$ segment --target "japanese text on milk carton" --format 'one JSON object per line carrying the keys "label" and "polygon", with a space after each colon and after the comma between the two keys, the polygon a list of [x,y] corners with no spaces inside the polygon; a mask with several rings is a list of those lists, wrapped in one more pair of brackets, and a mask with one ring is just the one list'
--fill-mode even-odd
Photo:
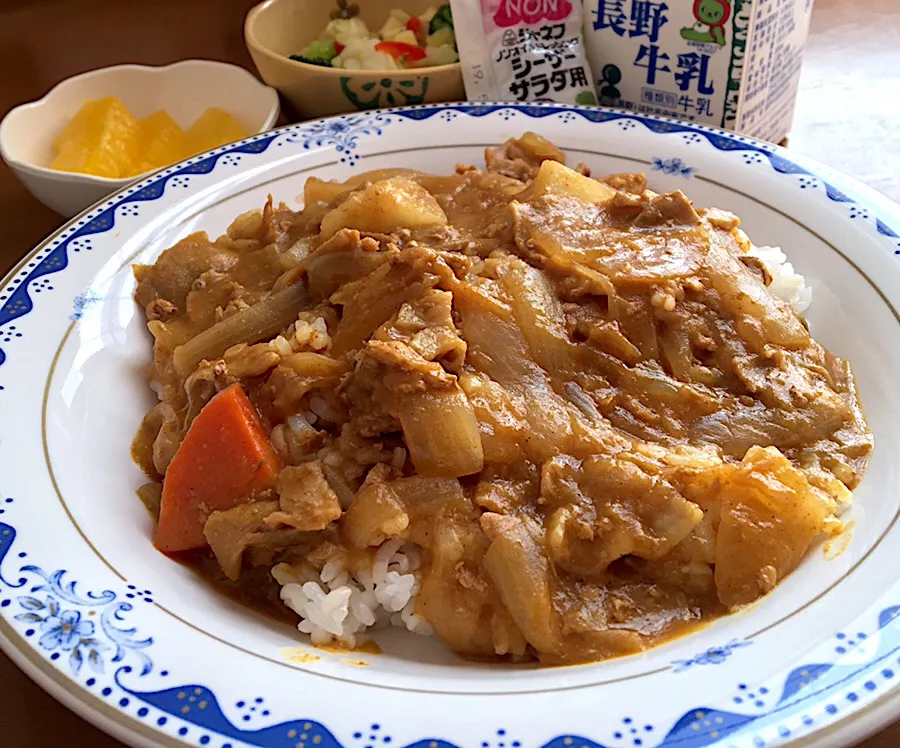
{"label": "japanese text on milk carton", "polygon": [[587,55],[597,80],[600,103],[722,127],[764,139],[779,141],[786,135],[792,118],[803,48],[808,30],[813,0],[584,0]]}

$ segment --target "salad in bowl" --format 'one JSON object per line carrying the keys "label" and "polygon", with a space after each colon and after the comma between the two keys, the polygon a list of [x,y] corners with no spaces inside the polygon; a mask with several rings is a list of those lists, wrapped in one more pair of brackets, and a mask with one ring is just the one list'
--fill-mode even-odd
{"label": "salad in bowl", "polygon": [[344,12],[343,17],[333,18],[316,38],[299,53],[290,55],[291,59],[309,64],[351,70],[396,70],[437,66],[455,63],[459,60],[450,4],[432,7],[417,16],[400,9],[392,9],[380,29],[372,30],[366,22],[352,13],[352,6]]}

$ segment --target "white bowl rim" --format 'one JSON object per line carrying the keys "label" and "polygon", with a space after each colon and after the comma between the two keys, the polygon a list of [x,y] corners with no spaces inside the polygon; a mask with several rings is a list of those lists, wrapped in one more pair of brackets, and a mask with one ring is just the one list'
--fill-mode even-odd
{"label": "white bowl rim", "polygon": [[[24,161],[11,155],[6,145],[5,130],[11,117],[22,110],[38,108],[43,105],[60,90],[78,81],[115,71],[150,71],[154,73],[200,64],[204,66],[235,69],[244,74],[254,83],[271,93],[271,105],[261,129],[250,135],[257,134],[272,129],[280,113],[280,105],[277,90],[262,82],[247,69],[231,63],[201,58],[190,58],[163,65],[146,65],[129,63],[97,68],[66,78],[55,85],[41,98],[23,103],[9,110],[0,122],[0,156],[10,166],[33,175],[51,177],[56,180],[71,183],[88,182],[100,185],[108,185],[112,188],[122,187],[149,176],[159,169],[152,169],[130,177],[120,178],[111,178],[76,172],[57,170]],[[167,165],[159,168],[167,168],[172,165]]]}
{"label": "white bowl rim", "polygon": [[350,77],[363,75],[382,76],[396,75],[398,72],[434,75],[440,73],[449,72],[454,69],[461,69],[461,61],[446,64],[396,70],[376,69],[365,69],[355,70],[310,64],[279,54],[260,41],[253,26],[261,12],[281,0],[263,0],[248,11],[244,24],[245,41],[250,48],[249,40],[252,35],[255,47],[268,56],[275,57],[301,69],[316,70],[330,76],[341,74]]}

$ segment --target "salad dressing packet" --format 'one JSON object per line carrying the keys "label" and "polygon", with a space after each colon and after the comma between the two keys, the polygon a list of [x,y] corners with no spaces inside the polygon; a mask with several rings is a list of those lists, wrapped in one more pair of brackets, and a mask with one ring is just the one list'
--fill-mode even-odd
{"label": "salad dressing packet", "polygon": [[553,102],[575,104],[596,104],[594,80],[585,55],[582,28],[582,9],[580,0],[451,0],[452,9],[467,98],[472,101]]}

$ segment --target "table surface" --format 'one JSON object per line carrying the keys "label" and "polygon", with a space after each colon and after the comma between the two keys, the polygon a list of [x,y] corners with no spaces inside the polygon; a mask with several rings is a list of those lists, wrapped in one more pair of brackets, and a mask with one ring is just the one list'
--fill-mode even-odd
{"label": "table surface", "polygon": [[[0,76],[0,116],[19,103],[37,98],[62,79],[93,68],[126,62],[163,64],[187,57],[220,59],[253,68],[242,41],[242,19],[254,0],[0,0],[0,68],[16,74]],[[788,146],[856,177],[900,202],[900,46],[900,2],[893,0],[816,0],[810,39],[806,52],[795,121]],[[3,727],[3,744],[16,748],[55,748],[64,744],[97,748],[122,748],[119,742],[102,734],[50,698],[17,669],[6,657],[0,654],[0,723]],[[0,277],[26,252],[60,224],[60,218],[34,199],[0,163]],[[861,744],[860,748],[893,748],[900,745],[899,722]]]}

